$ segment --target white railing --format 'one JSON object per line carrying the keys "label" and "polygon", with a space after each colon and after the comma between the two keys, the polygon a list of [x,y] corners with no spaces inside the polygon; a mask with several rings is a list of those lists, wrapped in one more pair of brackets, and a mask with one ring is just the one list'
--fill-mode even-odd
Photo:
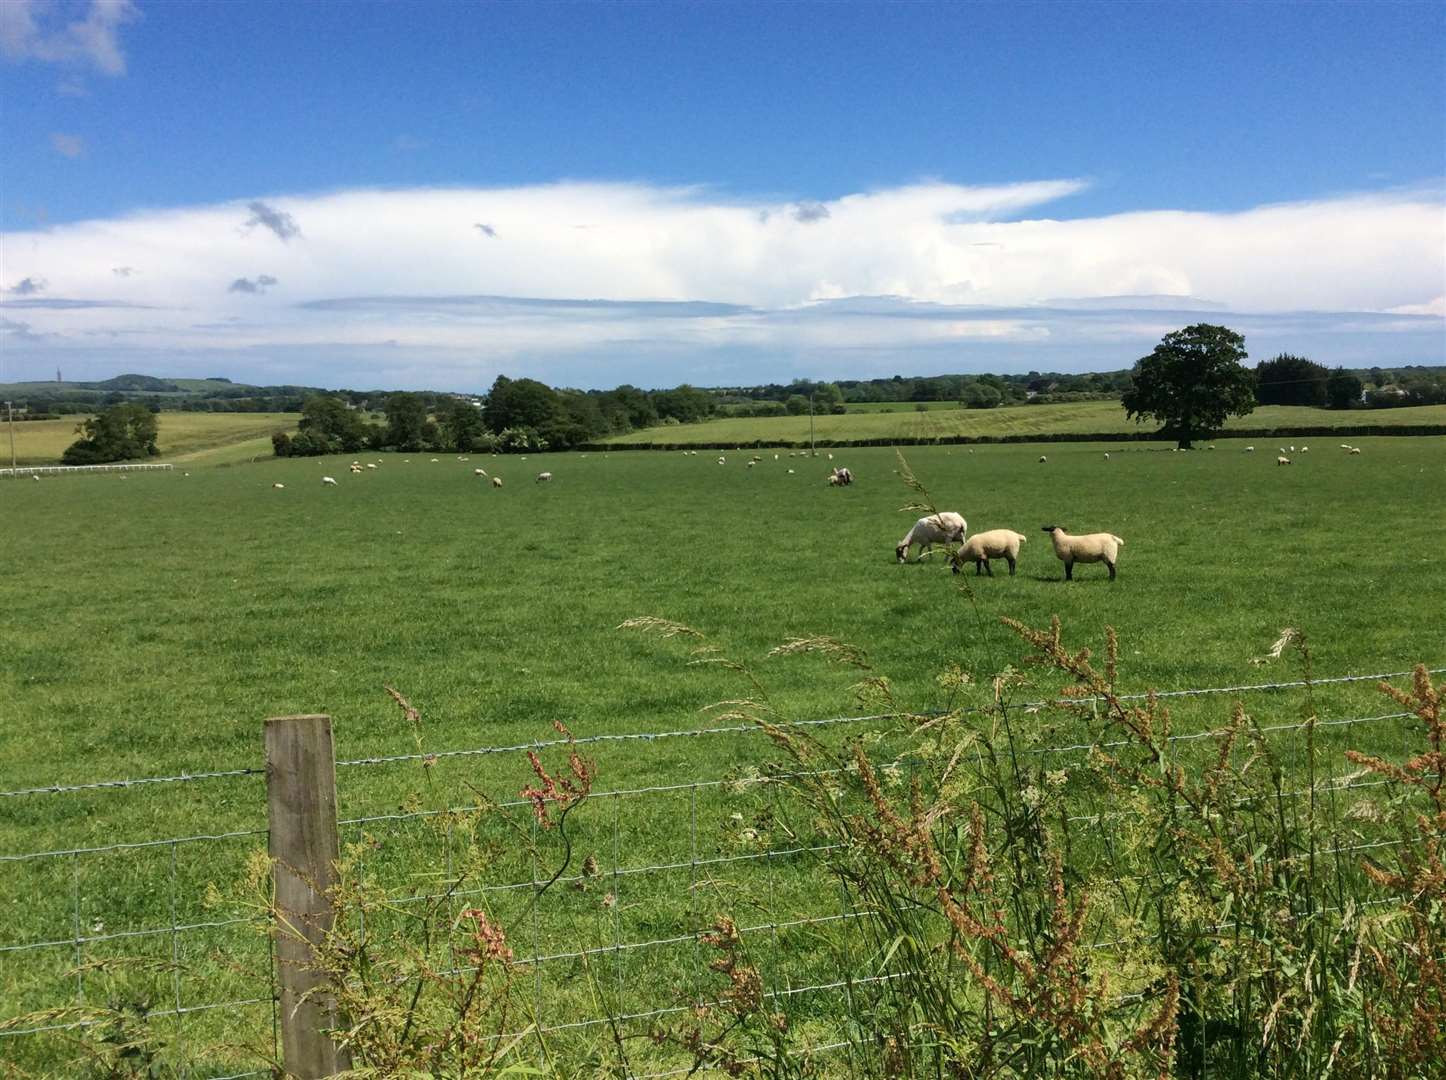
{"label": "white railing", "polygon": [[173,465],[168,463],[115,463],[73,466],[31,466],[8,468],[0,468],[0,479],[16,479],[28,476],[59,475],[66,475],[83,473],[141,471],[160,470],[165,471],[173,469]]}

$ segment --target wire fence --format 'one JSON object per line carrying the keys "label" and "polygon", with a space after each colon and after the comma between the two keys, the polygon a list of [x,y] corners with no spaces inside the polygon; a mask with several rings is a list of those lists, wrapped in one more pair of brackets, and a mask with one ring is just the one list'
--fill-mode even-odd
{"label": "wire fence", "polygon": [[32,466],[0,468],[0,479],[16,479],[29,476],[61,476],[88,473],[167,471],[173,470],[174,466],[168,463],[115,463],[107,464],[68,466]]}
{"label": "wire fence", "polygon": [[[792,784],[838,770],[719,775],[591,792],[577,816],[577,858],[564,866],[557,843],[539,835],[528,798],[459,802],[342,817],[337,823],[364,879],[394,886],[394,909],[486,902],[496,913],[514,947],[519,978],[531,977],[532,1033],[557,1036],[625,1023],[649,1023],[705,1003],[707,966],[700,954],[708,903],[755,913],[738,926],[744,939],[766,939],[771,996],[848,995],[850,987],[898,977],[896,972],[861,971],[855,980],[822,977],[839,968],[807,961],[804,945],[827,940],[846,954],[849,929],[862,915],[818,871],[818,862],[841,846],[779,827],[769,812]],[[0,881],[15,914],[0,933],[0,997],[9,1002],[0,1022],[0,1048],[22,1037],[79,1031],[107,1023],[116,999],[105,965],[132,960],[156,963],[126,992],[144,995],[146,1017],[205,1025],[205,1018],[243,1018],[275,1040],[278,988],[264,920],[206,895],[239,878],[247,859],[267,849],[268,829],[259,827],[0,852]],[[341,782],[348,770],[580,747],[754,735],[757,725],[741,724],[692,729],[620,733],[336,760]],[[265,768],[237,768],[48,785],[0,791],[0,799],[22,800],[137,790],[163,792],[184,785],[262,776]],[[509,851],[501,839],[489,875],[440,891],[461,860],[460,844],[493,818],[508,820],[499,830],[530,828],[528,842]],[[1411,713],[1400,711],[1317,718],[1317,731],[1370,730],[1376,743],[1408,734]],[[1332,772],[1314,784],[1277,792],[1283,800],[1335,795],[1382,784],[1371,776]],[[1128,695],[1128,701],[1304,690],[1304,680]],[[811,731],[927,718],[876,713],[797,722],[782,726]],[[1121,746],[1119,742],[1075,742],[1029,748],[1046,761]],[[581,969],[609,988],[605,1009],[568,991]],[[1337,854],[1386,848],[1402,842],[1384,835],[1338,837]],[[1311,687],[1401,679],[1408,671],[1311,679]],[[1108,808],[1069,816],[1071,823],[1099,825],[1123,814]],[[1303,723],[1262,725],[1261,735],[1294,740]],[[1213,728],[1169,736],[1184,748],[1222,733]],[[812,1048],[822,1054],[848,1045],[828,1040]],[[1014,706],[1029,711],[1064,702],[1046,700]],[[76,1015],[26,1020],[69,1008]],[[453,976],[470,970],[465,963],[444,969]],[[901,758],[886,767],[908,769]]]}

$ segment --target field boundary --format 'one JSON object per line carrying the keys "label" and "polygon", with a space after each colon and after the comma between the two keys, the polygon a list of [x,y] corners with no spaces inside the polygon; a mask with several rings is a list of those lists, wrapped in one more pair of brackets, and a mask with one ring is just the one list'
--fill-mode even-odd
{"label": "field boundary", "polygon": [[0,468],[0,479],[15,479],[32,475],[68,475],[80,473],[142,471],[158,470],[165,471],[174,469],[173,463],[135,463],[123,462],[118,463],[71,466],[61,465],[39,466],[19,466],[12,468]]}
{"label": "field boundary", "polygon": [[[1175,442],[1175,437],[1157,430],[1147,432],[1075,432],[887,437],[860,439],[818,438],[814,440],[761,439],[702,442],[597,442],[580,444],[572,449],[587,452],[608,452],[621,450],[756,449],[772,448],[807,449],[811,445],[823,448],[838,448],[945,445],[1091,442]],[[1336,427],[1325,425],[1297,425],[1263,428],[1233,429],[1199,437],[1196,441],[1211,439],[1262,439],[1316,437],[1446,436],[1446,424],[1418,425],[1353,425]]]}
{"label": "field boundary", "polygon": [[[672,783],[583,792],[579,800],[597,806],[601,853],[611,832],[612,864],[566,872],[566,862],[551,879],[537,863],[473,880],[467,888],[408,887],[389,901],[399,909],[442,904],[453,918],[453,905],[508,895],[534,899],[505,929],[517,950],[516,967],[531,972],[531,1007],[538,1034],[576,1031],[679,1014],[697,1006],[680,999],[643,995],[633,1008],[610,1005],[560,1015],[541,992],[541,969],[612,962],[646,953],[701,974],[698,952],[710,930],[690,903],[674,927],[645,922],[628,933],[619,920],[616,898],[650,875],[677,875],[679,895],[688,897],[719,868],[756,874],[770,901],[737,932],[748,938],[778,938],[779,932],[846,924],[869,914],[842,897],[777,908],[772,901],[775,875],[810,872],[819,857],[840,847],[803,834],[750,849],[708,851],[700,842],[700,807],[718,816],[750,791],[785,791],[789,781],[838,773],[838,768],[802,772],[767,769],[753,776],[704,775]],[[159,794],[172,785],[266,775],[273,811],[255,828],[39,851],[0,851],[0,869],[53,867],[60,888],[60,921],[39,936],[23,933],[0,943],[7,964],[74,965],[54,983],[60,1000],[29,1016],[0,1016],[0,1046],[15,1038],[85,1030],[108,1022],[86,1003],[87,963],[96,955],[143,958],[169,946],[168,977],[150,1016],[176,1019],[223,1010],[254,1009],[259,1031],[263,1011],[270,1013],[272,1055],[279,1054],[278,1034],[295,973],[307,967],[278,962],[275,952],[248,994],[215,983],[184,987],[179,958],[205,947],[213,931],[257,924],[256,918],[225,911],[184,919],[177,904],[201,883],[178,871],[178,848],[226,844],[238,872],[247,855],[263,845],[274,858],[285,849],[285,834],[312,836],[313,828],[277,815],[278,792],[297,777],[268,744],[264,762],[238,769],[64,784],[0,791],[0,798],[106,794],[139,787]],[[536,810],[536,793],[522,792],[521,797],[461,805],[446,801],[431,809],[404,805],[395,812],[340,817],[333,797],[325,831],[333,838],[416,843],[419,834],[400,831],[430,819],[432,840],[440,846],[434,865],[451,873],[453,836],[473,814]],[[345,767],[435,765],[441,758],[510,753],[534,752],[626,740],[656,741],[759,731],[756,725],[559,738],[440,751],[338,759],[331,747],[328,716],[286,718],[324,725],[328,738],[312,764],[323,766],[321,781],[307,784],[307,790],[336,790],[335,775]],[[95,857],[154,848],[155,866],[143,880],[169,900],[169,915],[108,926],[114,911],[82,907],[82,873]],[[544,944],[539,936],[537,900],[555,884],[574,892],[593,884],[610,891],[610,933],[594,941],[566,937]],[[673,797],[684,823],[666,847],[636,860],[624,857],[625,802]],[[1411,671],[1392,671],[1120,695],[1122,700],[1169,699],[1207,695],[1246,695],[1407,678]],[[1256,734],[1289,746],[1307,730],[1352,727],[1392,730],[1414,712],[1349,713],[1260,726]],[[1275,797],[1296,802],[1381,785],[1387,781],[1347,771],[1278,790]],[[849,994],[849,987],[898,976],[896,972],[869,968],[838,982],[814,977],[766,990],[764,999],[800,994]],[[1400,845],[1402,838],[1335,832],[1331,849],[1337,855]],[[780,726],[797,728],[927,718],[906,712],[810,719]],[[1030,747],[1030,752],[1048,756],[1107,751],[1115,742]],[[1098,828],[1124,813],[1095,806],[1067,821]],[[304,881],[319,882],[335,851],[291,870]],[[1084,705],[1093,698],[1010,702],[1010,710],[1029,711],[1053,704]],[[1226,733],[1215,729],[1166,735],[1167,745],[1187,744]],[[453,962],[441,975],[466,974],[470,969]],[[912,768],[913,761],[901,757],[884,768]],[[1438,663],[1428,673],[1446,673]]]}

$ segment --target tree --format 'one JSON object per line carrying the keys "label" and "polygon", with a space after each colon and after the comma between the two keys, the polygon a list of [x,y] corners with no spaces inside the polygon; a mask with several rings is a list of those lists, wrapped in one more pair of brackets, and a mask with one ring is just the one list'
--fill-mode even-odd
{"label": "tree", "polygon": [[447,447],[457,452],[468,453],[483,447],[487,440],[488,433],[484,424],[481,410],[468,399],[452,399],[440,413],[439,420]]}
{"label": "tree", "polygon": [[74,431],[82,437],[65,450],[61,460],[68,465],[96,464],[157,455],[158,426],[156,415],[143,405],[133,403],[113,405],[78,425]]}
{"label": "tree", "polygon": [[343,399],[334,395],[318,394],[306,398],[302,406],[302,418],[298,426],[300,430],[309,434],[313,440],[326,444],[332,452],[356,453],[368,444],[369,427],[359,412],[349,408]]}
{"label": "tree", "polygon": [[801,395],[791,395],[784,404],[786,412],[790,415],[800,415],[808,413],[809,409],[809,399]]}
{"label": "tree", "polygon": [[1361,401],[1363,386],[1361,378],[1338,367],[1330,376],[1326,384],[1327,406],[1332,409],[1349,409]]}
{"label": "tree", "polygon": [[508,428],[529,428],[540,429],[558,419],[561,409],[557,393],[553,389],[538,381],[526,378],[515,380],[499,375],[490,391],[483,412],[483,418],[489,430],[497,434]]}
{"label": "tree", "polygon": [[1325,406],[1327,402],[1327,382],[1330,374],[1326,368],[1303,357],[1282,353],[1273,359],[1256,365],[1256,398],[1260,404],[1283,405]]}
{"label": "tree", "polygon": [[1240,363],[1247,355],[1243,336],[1225,327],[1199,323],[1166,335],[1150,355],[1138,360],[1132,372],[1131,385],[1121,397],[1129,418],[1140,420],[1153,417],[1183,450],[1191,447],[1193,439],[1218,428],[1228,416],[1248,415],[1255,407],[1253,374]]}
{"label": "tree", "polygon": [[406,452],[419,452],[427,446],[429,422],[426,404],[423,398],[413,393],[391,393],[386,400],[385,410],[388,421],[385,444]]}

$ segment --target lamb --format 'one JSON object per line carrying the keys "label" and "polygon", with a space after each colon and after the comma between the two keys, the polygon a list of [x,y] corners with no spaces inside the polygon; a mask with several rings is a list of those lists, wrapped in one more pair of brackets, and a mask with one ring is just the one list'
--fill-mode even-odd
{"label": "lamb", "polygon": [[1122,539],[1110,533],[1100,533],[1071,536],[1059,525],[1043,525],[1042,530],[1051,534],[1055,555],[1065,564],[1065,580],[1072,580],[1072,570],[1075,562],[1105,562],[1108,568],[1110,580],[1115,580],[1118,549],[1125,543]]}
{"label": "lamb", "polygon": [[1026,536],[1007,529],[997,529],[975,534],[962,545],[952,558],[953,572],[958,574],[965,563],[972,561],[976,564],[976,577],[983,573],[993,576],[989,562],[991,558],[1004,558],[1008,563],[1011,577],[1015,574],[1019,546],[1026,541]]}
{"label": "lamb", "polygon": [[550,482],[553,478],[552,474],[548,471],[545,471],[538,474],[536,478],[536,483]]}
{"label": "lamb", "polygon": [[1277,466],[1291,465],[1292,461],[1288,456],[1277,456]]}
{"label": "lamb", "polygon": [[940,512],[936,514],[919,518],[896,548],[897,562],[906,563],[909,547],[916,545],[920,548],[919,558],[923,557],[924,552],[937,543],[963,543],[968,523],[956,512]]}
{"label": "lamb", "polygon": [[495,476],[491,478],[492,487],[496,488],[500,488],[504,485],[501,476]]}
{"label": "lamb", "polygon": [[322,476],[322,483],[325,485],[335,486],[337,482],[333,477],[327,476]]}

